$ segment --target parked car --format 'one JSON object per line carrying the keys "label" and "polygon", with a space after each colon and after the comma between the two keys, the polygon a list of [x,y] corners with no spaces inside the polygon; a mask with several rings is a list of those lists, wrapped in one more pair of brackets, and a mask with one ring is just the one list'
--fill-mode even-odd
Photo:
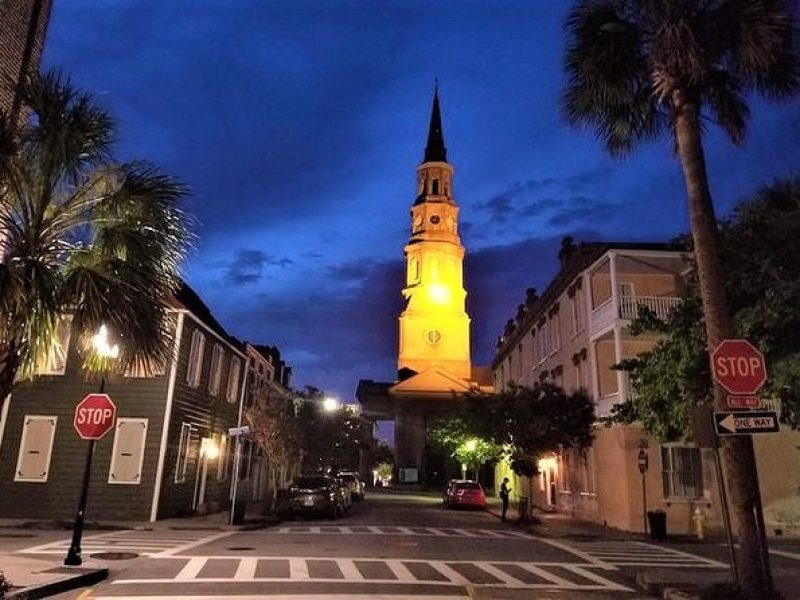
{"label": "parked car", "polygon": [[456,484],[461,483],[467,481],[462,479],[450,479],[446,485],[442,493],[442,502],[444,507],[448,507],[451,505],[452,495],[454,492]]}
{"label": "parked car", "polygon": [[335,478],[340,490],[342,496],[344,509],[345,511],[349,510],[352,506],[354,500],[352,494],[351,490],[347,482],[340,476],[336,476]]}
{"label": "parked car", "polygon": [[450,499],[449,506],[456,508],[462,507],[477,508],[484,510],[487,508],[487,498],[481,485],[474,481],[459,481],[454,484]]}
{"label": "parked car", "polygon": [[357,501],[363,500],[365,493],[365,484],[360,479],[356,472],[341,472],[339,475],[345,482],[348,486],[351,492],[353,499]]}
{"label": "parked car", "polygon": [[287,511],[290,515],[320,513],[336,518],[342,515],[345,510],[345,498],[340,484],[336,478],[325,475],[318,475],[303,475],[294,480],[288,491]]}

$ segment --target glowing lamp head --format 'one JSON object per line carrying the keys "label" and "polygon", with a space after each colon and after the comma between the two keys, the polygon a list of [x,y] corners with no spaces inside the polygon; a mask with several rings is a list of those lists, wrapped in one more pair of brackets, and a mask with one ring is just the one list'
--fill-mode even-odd
{"label": "glowing lamp head", "polygon": [[477,448],[478,442],[478,440],[473,438],[473,439],[468,440],[465,444],[465,448],[470,452],[474,452]]}
{"label": "glowing lamp head", "polygon": [[112,347],[108,341],[108,332],[105,325],[101,325],[98,333],[93,336],[92,341],[92,346],[97,354],[104,358],[116,359],[119,355],[119,346],[115,343]]}
{"label": "glowing lamp head", "polygon": [[214,460],[219,457],[220,451],[219,447],[213,438],[203,438],[201,445],[201,454],[205,457],[210,460]]}
{"label": "glowing lamp head", "polygon": [[323,410],[326,412],[332,412],[336,411],[339,407],[339,403],[337,399],[331,397],[327,397],[323,399],[322,404]]}

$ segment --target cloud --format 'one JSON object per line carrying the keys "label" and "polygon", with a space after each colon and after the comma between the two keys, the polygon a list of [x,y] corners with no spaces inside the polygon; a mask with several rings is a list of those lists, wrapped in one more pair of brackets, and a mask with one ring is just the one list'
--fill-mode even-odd
{"label": "cloud", "polygon": [[226,267],[226,279],[230,282],[236,285],[243,285],[255,283],[262,278],[265,266],[276,266],[284,268],[294,263],[291,259],[284,257],[282,258],[274,257],[260,250],[250,249],[239,249],[234,258]]}

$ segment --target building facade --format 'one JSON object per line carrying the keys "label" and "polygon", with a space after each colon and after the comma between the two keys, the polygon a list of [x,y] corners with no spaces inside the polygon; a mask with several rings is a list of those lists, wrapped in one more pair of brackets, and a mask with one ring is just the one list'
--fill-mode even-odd
{"label": "building facade", "polygon": [[19,101],[16,86],[24,77],[38,71],[42,55],[51,9],[51,0],[0,0],[0,83],[0,110],[9,115],[19,109]]}
{"label": "building facade", "polygon": [[[105,390],[117,407],[116,428],[96,443],[86,515],[88,521],[117,520],[146,521],[221,509],[229,502],[234,444],[227,431],[237,426],[244,390],[247,357],[234,339],[227,335],[195,293],[185,284],[176,295],[171,316],[173,359],[164,371],[148,374],[131,372],[106,377]],[[81,439],[73,427],[74,406],[89,393],[96,392],[99,384],[81,370],[84,352],[67,325],[62,332],[63,356],[48,358],[33,381],[18,386],[4,405],[0,422],[0,515],[17,518],[71,519],[77,507],[88,442]]]}
{"label": "building facade", "polygon": [[[540,297],[531,289],[501,335],[492,367],[497,389],[504,389],[513,383],[528,386],[547,380],[569,391],[583,389],[595,400],[597,418],[608,417],[613,406],[632,398],[626,373],[612,367],[651,348],[659,340],[656,334],[631,335],[628,327],[642,305],[663,319],[679,303],[690,267],[689,254],[678,245],[609,243],[572,245],[571,239],[565,238],[560,254],[561,270]],[[530,481],[515,476],[504,462],[497,466],[496,478],[511,477],[518,496],[528,496],[537,508],[556,511],[631,531],[643,531],[645,510],[665,510],[671,533],[690,533],[700,516],[706,528],[723,529],[712,450],[698,448],[691,442],[661,444],[637,425],[597,425],[593,444],[586,452],[565,449],[539,461],[540,474]],[[800,504],[796,491],[800,476],[799,433],[786,430],[779,435],[756,438],[763,502],[770,535],[800,531]],[[767,466],[771,460],[787,466],[780,478]],[[648,470],[640,473],[638,459],[640,452],[647,456]]]}

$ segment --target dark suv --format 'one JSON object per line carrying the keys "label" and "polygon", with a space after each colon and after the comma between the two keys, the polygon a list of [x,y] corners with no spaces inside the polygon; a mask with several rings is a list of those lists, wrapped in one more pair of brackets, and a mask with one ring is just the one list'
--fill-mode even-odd
{"label": "dark suv", "polygon": [[288,512],[293,515],[298,514],[323,513],[335,519],[344,513],[344,497],[340,486],[335,478],[325,475],[304,475],[299,477],[294,481],[289,489],[288,498]]}

